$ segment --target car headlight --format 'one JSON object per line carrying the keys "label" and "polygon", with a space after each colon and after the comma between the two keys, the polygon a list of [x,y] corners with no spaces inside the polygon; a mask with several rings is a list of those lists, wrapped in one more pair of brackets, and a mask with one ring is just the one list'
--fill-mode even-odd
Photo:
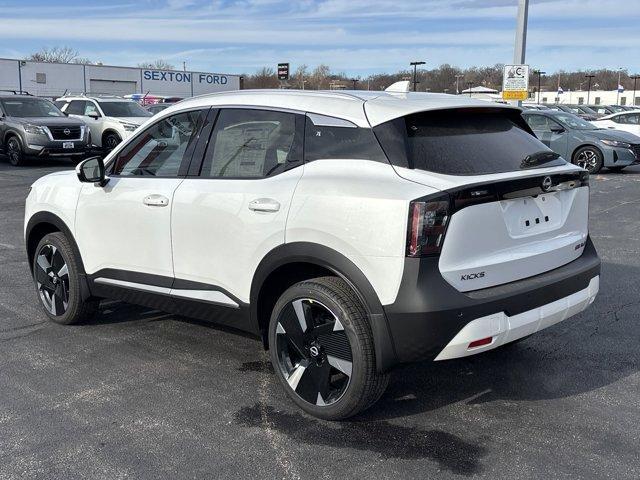
{"label": "car headlight", "polygon": [[613,147],[626,148],[628,149],[631,148],[631,144],[625,142],[614,140],[612,140],[604,139],[600,141],[606,145]]}
{"label": "car headlight", "polygon": [[120,122],[122,125],[125,131],[130,132],[132,132],[136,130],[138,126],[139,125],[128,123]]}
{"label": "car headlight", "polygon": [[23,126],[26,133],[33,134],[37,134],[46,135],[46,131],[44,127],[36,125],[30,124],[24,124]]}

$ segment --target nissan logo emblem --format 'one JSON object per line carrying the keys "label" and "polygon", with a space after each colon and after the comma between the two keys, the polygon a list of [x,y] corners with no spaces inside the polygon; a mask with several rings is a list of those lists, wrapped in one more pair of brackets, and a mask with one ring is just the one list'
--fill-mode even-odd
{"label": "nissan logo emblem", "polygon": [[320,354],[319,349],[317,346],[311,346],[310,349],[310,353],[312,357],[316,357]]}
{"label": "nissan logo emblem", "polygon": [[552,187],[552,181],[551,177],[547,176],[543,179],[541,186],[542,190],[546,192],[547,191]]}
{"label": "nissan logo emblem", "polygon": [[71,132],[69,128],[65,128],[63,131],[63,133],[67,136],[69,136]]}

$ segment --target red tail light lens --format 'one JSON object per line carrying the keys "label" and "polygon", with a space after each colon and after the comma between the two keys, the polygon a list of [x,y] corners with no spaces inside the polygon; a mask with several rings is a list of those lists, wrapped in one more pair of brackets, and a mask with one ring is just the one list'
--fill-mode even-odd
{"label": "red tail light lens", "polygon": [[417,200],[410,203],[407,248],[407,256],[412,257],[417,257],[440,254],[446,230],[450,215],[450,200],[448,194],[432,200]]}

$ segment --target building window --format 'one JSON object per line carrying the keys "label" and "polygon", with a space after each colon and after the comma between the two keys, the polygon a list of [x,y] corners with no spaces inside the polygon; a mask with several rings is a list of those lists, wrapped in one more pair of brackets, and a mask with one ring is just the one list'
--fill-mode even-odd
{"label": "building window", "polygon": [[640,105],[640,95],[639,97],[635,97],[635,100],[634,105]]}
{"label": "building window", "polygon": [[578,104],[584,104],[584,97],[579,97],[578,100]]}
{"label": "building window", "polygon": [[46,84],[46,74],[44,73],[36,73],[36,83],[41,84]]}
{"label": "building window", "polygon": [[601,101],[601,97],[595,97],[595,105],[600,105]]}
{"label": "building window", "polygon": [[626,97],[621,97],[620,100],[620,105],[622,105],[622,106],[626,105]]}
{"label": "building window", "polygon": [[547,103],[547,97],[542,97],[542,101],[543,103]]}

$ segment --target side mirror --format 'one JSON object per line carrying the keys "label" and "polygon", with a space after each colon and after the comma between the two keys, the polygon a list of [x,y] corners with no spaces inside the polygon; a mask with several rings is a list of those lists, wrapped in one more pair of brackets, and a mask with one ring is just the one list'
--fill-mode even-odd
{"label": "side mirror", "polygon": [[98,112],[92,111],[94,112],[90,112],[87,116],[93,119],[97,119],[101,116],[100,115]]}
{"label": "side mirror", "polygon": [[108,183],[109,179],[106,177],[104,164],[102,158],[98,157],[93,157],[83,161],[76,166],[76,171],[79,181],[85,183],[93,183],[102,187]]}
{"label": "side mirror", "polygon": [[556,133],[561,133],[565,132],[565,129],[563,127],[559,126],[553,126],[550,128],[551,132]]}

